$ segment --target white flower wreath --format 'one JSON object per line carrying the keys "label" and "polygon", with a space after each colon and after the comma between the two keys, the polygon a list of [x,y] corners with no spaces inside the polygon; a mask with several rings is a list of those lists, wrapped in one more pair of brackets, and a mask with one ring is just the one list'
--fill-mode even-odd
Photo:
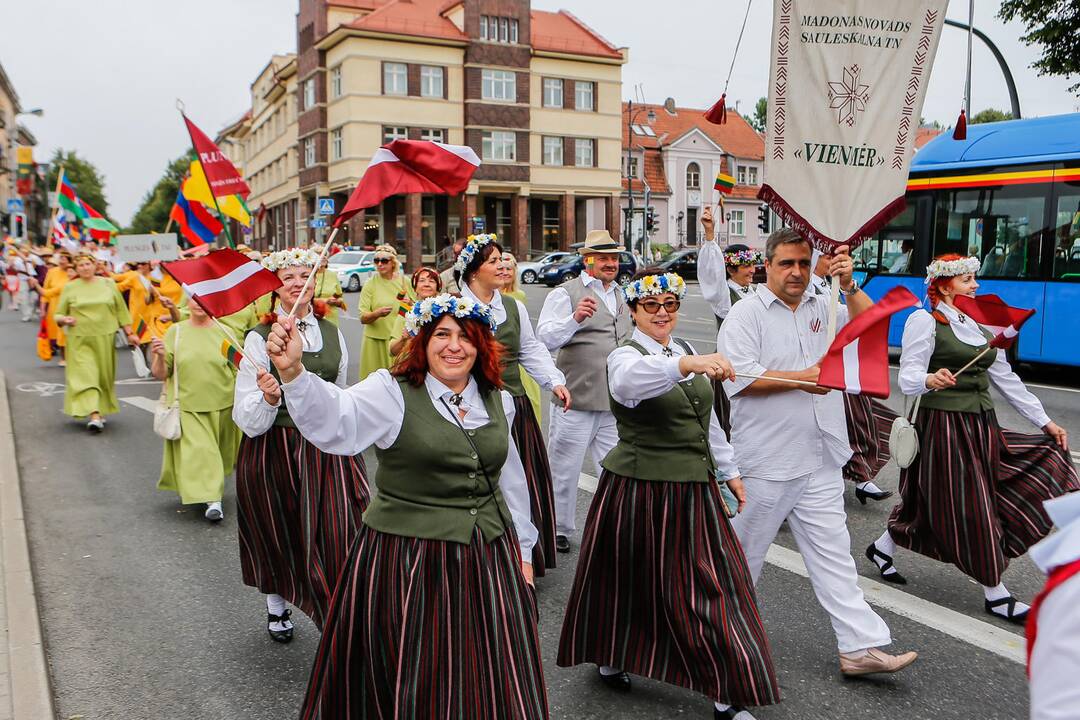
{"label": "white flower wreath", "polygon": [[445,293],[416,302],[406,315],[404,323],[406,331],[413,336],[417,335],[421,327],[445,315],[451,315],[457,318],[472,318],[486,323],[494,333],[496,323],[489,306],[466,297],[455,297]]}
{"label": "white flower wreath", "polygon": [[454,266],[456,272],[463,276],[465,269],[475,256],[484,246],[497,241],[497,236],[494,232],[489,234],[469,235],[464,246],[458,256]]}
{"label": "white flower wreath", "polygon": [[312,249],[293,248],[279,251],[270,254],[263,258],[261,262],[263,267],[272,272],[276,272],[286,267],[297,266],[315,267],[319,260],[319,254]]}
{"label": "white flower wreath", "polygon": [[677,273],[666,273],[662,275],[649,275],[634,281],[630,283],[623,288],[624,297],[628,302],[638,300],[645,297],[671,293],[681,300],[686,292],[686,286],[684,280]]}
{"label": "white flower wreath", "polygon": [[982,264],[977,257],[971,256],[955,260],[946,261],[935,260],[927,267],[925,284],[929,284],[933,280],[940,277],[952,277],[969,274],[977,274]]}

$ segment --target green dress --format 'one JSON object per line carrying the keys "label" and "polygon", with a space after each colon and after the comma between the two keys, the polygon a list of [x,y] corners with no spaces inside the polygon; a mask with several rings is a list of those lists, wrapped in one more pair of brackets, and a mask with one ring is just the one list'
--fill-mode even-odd
{"label": "green dress", "polygon": [[385,280],[377,274],[366,281],[360,295],[359,306],[360,315],[372,312],[381,307],[389,306],[393,309],[390,314],[364,326],[364,334],[360,359],[359,380],[363,380],[371,373],[383,368],[389,369],[395,361],[389,350],[390,341],[399,336],[394,333],[397,326],[399,302],[396,296],[404,290],[411,303],[415,300],[414,292],[399,273],[393,280]]}
{"label": "green dress", "polygon": [[[536,381],[528,374],[523,365],[519,365],[519,370],[523,387],[528,398],[532,406],[538,423],[542,417],[541,410],[541,392],[540,387]],[[526,295],[524,291],[519,289],[513,292],[503,292],[502,294],[516,299],[524,304],[526,300]]]}
{"label": "green dress", "polygon": [[[174,372],[179,368],[178,384],[179,388],[182,432],[179,440],[165,441],[158,489],[176,492],[183,504],[207,503],[222,500],[225,478],[234,468],[242,433],[231,419],[236,371],[220,352],[224,334],[217,326],[197,327],[188,320],[169,328],[165,336],[167,378],[165,382],[169,403],[174,399]],[[178,327],[180,335],[179,354],[175,351]]]}
{"label": "green dress", "polygon": [[[335,271],[326,270],[319,273],[315,282],[314,299],[326,301],[335,298],[340,299],[343,295],[343,291]],[[337,327],[339,324],[339,308],[332,306],[328,306],[324,318]]]}
{"label": "green dress", "polygon": [[114,281],[103,278],[88,280],[79,278],[65,284],[55,314],[74,317],[77,325],[64,327],[67,337],[64,413],[75,418],[87,417],[96,411],[104,415],[120,412],[115,392],[116,356],[113,337],[121,326],[130,326],[131,319],[127,306]]}

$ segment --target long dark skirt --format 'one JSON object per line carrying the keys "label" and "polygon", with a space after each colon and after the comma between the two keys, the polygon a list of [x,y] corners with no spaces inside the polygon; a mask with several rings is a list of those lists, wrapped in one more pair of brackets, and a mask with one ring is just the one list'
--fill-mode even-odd
{"label": "long dark skirt", "polygon": [[1048,436],[1026,434],[1000,429],[994,410],[974,414],[923,408],[915,419],[921,446],[916,462],[901,472],[899,489],[900,501],[892,511],[888,526],[891,537],[900,546],[955,566],[984,586],[997,586],[1010,559],[1021,555],[1050,532],[1052,525],[1042,506],[1043,501],[1080,489],[1077,475],[1067,454]]}
{"label": "long dark skirt", "polygon": [[293,428],[275,426],[257,438],[244,437],[240,446],[236,475],[240,556],[244,583],[266,593],[278,594],[305,613],[321,628],[325,619],[336,584],[370,496],[363,458],[324,454]]}
{"label": "long dark skirt", "polygon": [[893,422],[899,415],[882,403],[868,396],[843,393],[848,435],[853,455],[843,469],[843,478],[856,484],[873,480],[890,459],[888,440]]}
{"label": "long dark skirt", "polygon": [[713,379],[712,384],[714,399],[714,408],[719,422],[726,436],[730,441],[731,429],[731,424],[730,420],[731,410],[730,400],[726,394],[723,381]]}
{"label": "long dark skirt", "polygon": [[725,703],[756,706],[779,702],[779,693],[769,644],[758,613],[754,586],[739,542],[726,516],[716,483],[675,483],[640,481],[603,471],[587,517],[576,574],[561,634],[557,664],[564,667],[585,663],[613,666],[631,673],[688,688]]}
{"label": "long dark skirt", "polygon": [[363,526],[353,545],[322,635],[301,714],[301,720],[411,719],[470,720],[540,720],[549,717],[537,628],[535,597],[522,576],[516,537],[512,531],[485,545],[477,531],[469,545],[386,534]]}
{"label": "long dark skirt", "polygon": [[556,568],[555,536],[556,532],[552,477],[546,447],[540,427],[528,396],[513,397],[515,412],[511,433],[523,464],[530,497],[531,519],[538,532],[538,538],[533,550],[532,564],[536,576],[543,576],[546,568]]}

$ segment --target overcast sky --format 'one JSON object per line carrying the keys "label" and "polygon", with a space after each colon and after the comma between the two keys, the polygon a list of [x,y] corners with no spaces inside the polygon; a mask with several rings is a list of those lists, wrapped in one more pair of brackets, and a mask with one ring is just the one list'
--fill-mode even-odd
{"label": "overcast sky", "polygon": [[[159,0],[37,0],[2,3],[0,59],[25,108],[44,107],[45,117],[21,119],[38,138],[37,160],[46,160],[55,148],[75,149],[104,172],[111,219],[126,224],[169,160],[181,154],[189,142],[175,108],[175,98],[184,98],[189,116],[211,136],[249,107],[249,85],[274,52],[294,51],[296,0],[186,0],[182,3]],[[623,0],[533,0],[533,8],[551,10],[566,7],[616,45],[630,47],[630,62],[624,67],[623,99],[632,99],[638,84],[646,101],[660,103],[670,95],[683,107],[708,107],[720,96],[746,6],[745,0],[680,0],[676,2],[631,4]],[[976,0],[976,23],[1001,47],[1016,79],[1024,116],[1056,114],[1080,110],[1080,100],[1068,93],[1069,80],[1039,77],[1028,66],[1039,54],[1019,41],[1023,28],[996,20],[998,0]],[[772,0],[751,0],[753,5],[729,90],[729,102],[747,113],[766,91]],[[946,26],[930,82],[923,116],[951,126],[962,104],[966,34]],[[976,39],[972,104],[975,111],[991,106],[1008,110],[1008,95],[995,61]],[[967,20],[967,1],[950,0],[948,17]]]}

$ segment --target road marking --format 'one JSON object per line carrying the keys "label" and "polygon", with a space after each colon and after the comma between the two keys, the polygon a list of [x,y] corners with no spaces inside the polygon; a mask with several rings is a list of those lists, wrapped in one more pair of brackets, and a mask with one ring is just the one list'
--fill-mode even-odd
{"label": "road marking", "polygon": [[132,396],[119,398],[121,402],[129,404],[135,407],[152,413],[155,412],[158,400],[155,398],[150,398],[142,396]]}
{"label": "road marking", "polygon": [[[902,616],[923,625],[1022,665],[1026,663],[1026,648],[1024,636],[1004,630],[994,625],[971,617],[868,578],[859,576],[858,585],[863,591],[868,603]],[[799,552],[772,543],[766,555],[766,562],[774,566],[805,578],[810,577]],[[592,494],[596,492],[598,478],[580,472],[578,487]]]}
{"label": "road marking", "polygon": [[1043,389],[1076,393],[1080,393],[1080,389],[1059,386],[1055,386],[1035,383],[1025,382],[1028,387],[1035,387]]}

